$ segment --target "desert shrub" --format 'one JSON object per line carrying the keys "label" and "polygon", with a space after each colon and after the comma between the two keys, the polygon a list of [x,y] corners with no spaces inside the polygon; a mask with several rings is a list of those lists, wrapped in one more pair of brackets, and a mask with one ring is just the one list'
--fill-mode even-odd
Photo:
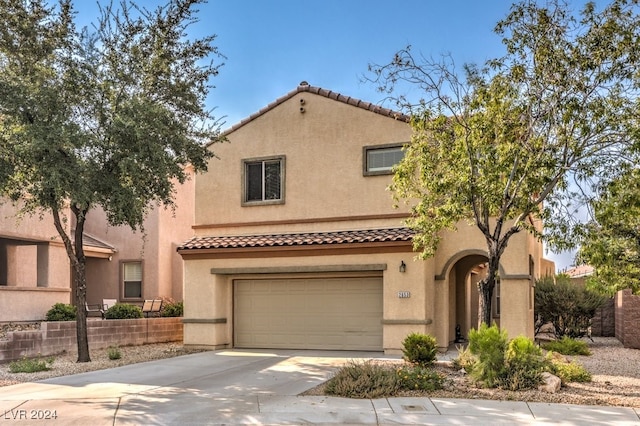
{"label": "desert shrub", "polygon": [[468,347],[458,346],[457,348],[458,352],[458,356],[452,360],[452,366],[457,370],[464,369],[467,374],[471,372],[474,366],[477,361],[477,357],[473,355]]}
{"label": "desert shrub", "polygon": [[471,329],[469,333],[469,350],[477,359],[470,372],[471,377],[482,384],[487,387],[494,387],[498,385],[500,378],[504,376],[505,364],[505,353],[507,346],[508,338],[506,332],[499,329],[495,324],[490,327],[482,323],[479,329]]}
{"label": "desert shrub", "polygon": [[59,303],[55,303],[51,309],[47,312],[45,317],[46,321],[72,321],[76,320],[76,315],[77,311],[75,306],[69,304]]}
{"label": "desert shrub", "polygon": [[530,339],[521,335],[511,340],[508,344],[505,354],[505,364],[504,375],[498,379],[500,387],[511,390],[518,390],[534,388],[542,381],[542,373],[549,369],[549,361],[545,359],[540,348]]}
{"label": "desert shrub", "polygon": [[567,336],[564,336],[559,340],[548,342],[543,344],[542,347],[546,350],[556,352],[565,355],[591,355],[591,353],[588,346],[585,342],[574,339]]}
{"label": "desert shrub", "polygon": [[105,319],[128,319],[143,318],[143,313],[141,308],[135,305],[120,303],[118,303],[108,309],[105,313]]}
{"label": "desert shrub", "polygon": [[437,351],[436,339],[430,335],[418,333],[411,333],[406,337],[402,343],[403,345],[403,354],[405,359],[409,362],[422,365],[432,365],[436,359]]}
{"label": "desert shrub", "polygon": [[107,350],[107,354],[109,359],[112,360],[116,360],[121,358],[122,356],[120,349],[116,346],[109,346]]}
{"label": "desert shrub", "polygon": [[412,365],[404,366],[398,369],[397,373],[400,379],[400,385],[402,389],[411,390],[417,390],[430,391],[442,389],[444,378],[434,370],[423,365],[418,364],[416,365]]}
{"label": "desert shrub", "polygon": [[183,302],[182,301],[178,302],[168,302],[163,305],[161,313],[161,317],[182,317],[184,310]]}
{"label": "desert shrub", "polygon": [[584,336],[597,309],[605,303],[606,297],[571,282],[568,276],[561,274],[555,277],[545,277],[536,281],[535,294],[535,313],[537,320],[536,334],[544,324],[552,323],[555,335],[559,339],[565,336],[574,337],[580,337]]}
{"label": "desert shrub", "polygon": [[563,384],[573,382],[590,382],[592,379],[591,373],[585,369],[582,365],[574,361],[569,362],[553,355],[553,352],[549,352],[547,358],[550,363],[550,367],[549,371],[560,378]]}
{"label": "desert shrub", "polygon": [[42,371],[47,371],[51,369],[51,364],[53,363],[54,359],[50,357],[45,359],[37,358],[26,358],[26,357],[19,360],[14,361],[9,364],[9,371],[12,373],[30,373]]}
{"label": "desert shrub", "polygon": [[377,398],[395,395],[401,387],[401,381],[399,376],[394,369],[370,361],[362,362],[351,361],[337,371],[331,379],[327,382],[325,390],[327,394],[352,398]]}

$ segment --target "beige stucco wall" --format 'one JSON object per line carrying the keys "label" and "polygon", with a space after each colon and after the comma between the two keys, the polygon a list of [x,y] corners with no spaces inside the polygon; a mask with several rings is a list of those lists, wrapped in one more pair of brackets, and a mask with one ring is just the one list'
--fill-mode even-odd
{"label": "beige stucco wall", "polygon": [[[195,225],[276,221],[399,213],[393,207],[391,195],[386,189],[390,182],[389,176],[363,176],[363,146],[409,141],[411,132],[407,123],[313,94],[299,93],[278,107],[269,111],[228,135],[229,142],[214,144],[211,148],[219,158],[210,160],[209,172],[197,177]],[[242,159],[276,155],[286,155],[285,204],[277,205],[242,207]],[[302,223],[256,229],[256,232],[284,232],[333,229],[336,224],[326,225],[319,220],[315,223]],[[217,228],[216,233],[233,233],[239,230]],[[305,113],[299,112],[301,98],[305,100]],[[210,229],[196,231],[201,235],[209,235]],[[347,229],[358,224],[342,224]]]}

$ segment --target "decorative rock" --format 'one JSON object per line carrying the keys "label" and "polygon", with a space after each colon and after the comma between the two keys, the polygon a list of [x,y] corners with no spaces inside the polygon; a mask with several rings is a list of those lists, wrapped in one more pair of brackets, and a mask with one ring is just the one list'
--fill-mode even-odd
{"label": "decorative rock", "polygon": [[561,385],[561,379],[554,375],[545,371],[542,375],[543,383],[537,388],[541,391],[549,393],[555,393],[560,389]]}

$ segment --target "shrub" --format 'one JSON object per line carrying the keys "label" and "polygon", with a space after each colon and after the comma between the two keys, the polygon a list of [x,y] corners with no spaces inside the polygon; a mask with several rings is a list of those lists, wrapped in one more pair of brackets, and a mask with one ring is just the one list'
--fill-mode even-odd
{"label": "shrub", "polygon": [[360,363],[352,361],[338,370],[332,378],[327,382],[325,390],[327,394],[352,398],[376,398],[389,396],[393,396],[401,387],[401,381],[399,376],[394,369],[368,361]]}
{"label": "shrub", "polygon": [[457,370],[464,369],[466,373],[470,373],[473,369],[474,366],[477,361],[477,357],[473,355],[468,347],[459,346],[457,347],[458,353],[458,357],[452,360],[452,366]]}
{"label": "shrub", "polygon": [[505,373],[505,354],[508,339],[505,331],[501,331],[495,324],[490,327],[482,323],[479,329],[471,329],[469,333],[469,350],[477,359],[470,372],[470,376],[487,387],[496,387],[500,379]]}
{"label": "shrub", "polygon": [[512,390],[517,390],[533,388],[537,386],[542,380],[542,373],[549,368],[549,362],[543,357],[541,349],[530,339],[523,336],[519,336],[509,342],[505,355],[505,365],[504,376],[499,379],[501,387]]}
{"label": "shrub", "polygon": [[182,317],[184,311],[183,302],[182,301],[178,302],[169,302],[163,305],[161,313],[161,317]]}
{"label": "shrub", "polygon": [[400,385],[403,389],[410,390],[417,390],[430,391],[442,389],[444,378],[432,369],[421,365],[414,365],[410,366],[404,366],[398,369],[397,373],[400,379]]}
{"label": "shrub", "polygon": [[109,346],[107,352],[108,358],[111,360],[116,360],[121,358],[122,356],[120,349],[116,346]]}
{"label": "shrub", "polygon": [[9,371],[12,373],[30,373],[42,371],[47,371],[51,369],[50,365],[53,363],[54,359],[52,358],[43,359],[27,358],[26,357],[19,360],[11,362],[9,365]]}
{"label": "shrub", "polygon": [[45,321],[72,321],[76,320],[76,315],[77,311],[75,306],[68,304],[60,303],[56,303],[46,314]]}
{"label": "shrub", "polygon": [[437,350],[436,339],[432,336],[419,333],[411,333],[403,340],[403,350],[404,358],[411,363],[423,365],[431,365],[436,359]]}
{"label": "shrub", "polygon": [[561,275],[555,277],[546,277],[536,281],[535,296],[535,314],[538,319],[536,332],[539,332],[540,328],[547,323],[552,323],[555,335],[559,339],[565,336],[574,337],[580,337],[584,336],[597,309],[606,301],[606,297],[572,283],[567,275]]}
{"label": "shrub", "polygon": [[547,358],[550,364],[550,372],[560,378],[563,384],[573,382],[590,382],[592,378],[591,374],[580,364],[574,361],[568,362],[560,357],[555,356],[553,352],[548,352]]}
{"label": "shrub", "polygon": [[135,305],[119,303],[117,303],[108,309],[105,313],[105,319],[128,319],[143,318],[143,313],[141,308]]}
{"label": "shrub", "polygon": [[573,339],[567,336],[564,336],[559,340],[548,342],[541,346],[546,350],[556,352],[565,355],[591,355],[590,351],[587,344],[585,342]]}

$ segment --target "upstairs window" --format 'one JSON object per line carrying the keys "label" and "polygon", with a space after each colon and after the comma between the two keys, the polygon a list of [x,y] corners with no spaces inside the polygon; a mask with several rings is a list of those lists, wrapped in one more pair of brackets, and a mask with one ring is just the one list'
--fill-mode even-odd
{"label": "upstairs window", "polygon": [[404,157],[403,144],[390,144],[388,145],[370,146],[364,148],[364,175],[367,176],[372,175],[391,174],[393,167],[401,161]]}
{"label": "upstairs window", "polygon": [[243,167],[244,172],[243,181],[243,205],[264,204],[280,204],[284,202],[284,156],[270,158],[243,160]]}

